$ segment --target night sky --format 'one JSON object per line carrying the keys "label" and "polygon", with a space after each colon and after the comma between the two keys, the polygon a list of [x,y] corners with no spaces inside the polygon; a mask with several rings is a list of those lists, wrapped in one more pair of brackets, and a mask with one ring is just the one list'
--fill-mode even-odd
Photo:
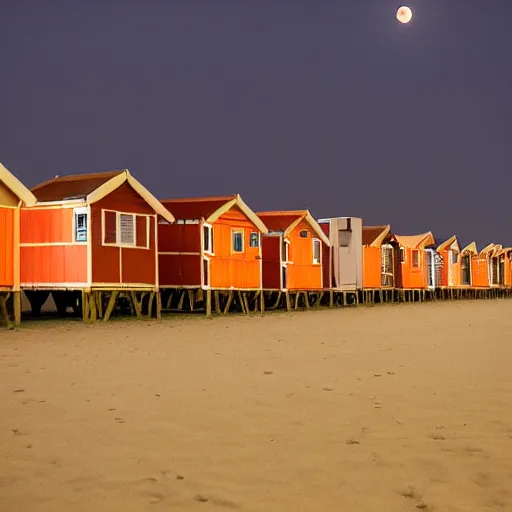
{"label": "night sky", "polygon": [[57,175],[127,168],[159,198],[239,193],[254,210],[309,208],[315,216],[361,216],[367,224],[391,223],[394,233],[409,234],[431,230],[440,240],[456,232],[463,242],[512,244],[512,0],[410,0],[415,17],[409,25],[400,25],[394,15],[400,3],[390,0],[93,0],[0,0],[0,117],[0,161],[29,186]]}

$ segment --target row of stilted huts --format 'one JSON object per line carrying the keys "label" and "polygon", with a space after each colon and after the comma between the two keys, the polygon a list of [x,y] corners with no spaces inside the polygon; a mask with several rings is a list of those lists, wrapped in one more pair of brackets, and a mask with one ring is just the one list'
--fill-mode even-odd
{"label": "row of stilted huts", "polygon": [[[267,311],[281,310],[290,312],[298,310],[390,304],[431,302],[443,300],[457,300],[498,299],[512,298],[512,289],[498,288],[477,289],[471,288],[440,288],[434,290],[428,289],[326,290],[305,290],[283,291],[259,290],[255,291],[184,289],[163,290],[159,292],[121,289],[116,290],[86,291],[40,291],[32,290],[25,292],[31,309],[27,314],[35,318],[41,316],[42,305],[51,297],[55,304],[55,311],[60,318],[81,318],[84,322],[108,321],[111,317],[132,315],[141,318],[159,318],[168,313],[199,313],[210,317],[214,315],[225,315],[229,313],[262,314]],[[0,316],[3,326],[13,326],[21,322],[21,292],[2,292],[0,296]]]}
{"label": "row of stilted huts", "polygon": [[404,236],[393,233],[390,226],[364,226],[361,218],[343,217],[315,219],[308,210],[255,212],[238,195],[182,199],[158,200],[126,170],[80,175],[58,176],[29,189],[0,164],[0,325],[19,325],[23,312],[32,317],[41,316],[51,298],[58,316],[82,318],[86,322],[105,321],[115,316],[133,315],[140,318],[161,318],[164,313],[204,313],[207,317],[235,312],[247,314],[276,310],[289,311],[322,307],[340,307],[376,304],[414,303],[441,300],[486,299],[506,298],[512,296],[512,249],[491,243],[479,252],[474,243],[461,247],[455,235],[438,245],[431,232]]}

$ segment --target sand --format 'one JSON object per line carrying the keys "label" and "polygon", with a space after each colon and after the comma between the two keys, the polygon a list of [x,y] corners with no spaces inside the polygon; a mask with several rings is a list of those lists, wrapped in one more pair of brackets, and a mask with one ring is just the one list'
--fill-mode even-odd
{"label": "sand", "polygon": [[217,510],[268,511],[462,511],[512,510],[512,301],[493,300],[270,314],[264,317],[233,316],[213,319],[173,316],[162,321],[114,321],[91,326],[75,321],[29,322],[19,331],[0,331],[0,511],[213,511]]}

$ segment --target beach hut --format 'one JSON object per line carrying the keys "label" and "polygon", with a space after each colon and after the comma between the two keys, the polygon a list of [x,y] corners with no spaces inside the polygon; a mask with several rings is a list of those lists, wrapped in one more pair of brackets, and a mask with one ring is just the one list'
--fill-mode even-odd
{"label": "beach hut", "polygon": [[502,257],[503,261],[503,287],[510,289],[512,288],[512,247],[505,247],[507,248],[502,248],[500,256]]}
{"label": "beach hut", "polygon": [[263,274],[263,289],[296,292],[319,291],[330,287],[330,279],[331,262],[330,251],[331,243],[317,222],[307,210],[299,211],[280,211],[258,212],[258,216],[270,231],[262,238]]}
{"label": "beach hut", "polygon": [[208,315],[211,307],[211,290],[215,291],[214,295],[216,311],[228,311],[230,306],[237,301],[241,310],[248,311],[247,302],[261,296],[262,284],[262,260],[261,235],[268,232],[266,226],[256,214],[242,199],[239,195],[163,200],[162,204],[176,217],[176,223],[170,223],[163,219],[159,222],[158,229],[160,283],[166,309],[183,309],[185,292],[188,296],[190,309],[194,309],[196,301],[204,303]]}
{"label": "beach hut", "polygon": [[377,289],[392,289],[401,287],[401,282],[396,280],[402,276],[397,271],[399,263],[399,247],[397,242],[391,233],[391,229],[390,225],[383,225],[381,226],[362,226],[362,233],[363,257],[363,288],[368,290]]}
{"label": "beach hut", "polygon": [[492,249],[487,252],[488,259],[489,263],[489,278],[490,286],[494,288],[500,288],[504,287],[505,271],[505,254],[503,251],[503,247],[499,244],[493,244]]}
{"label": "beach hut", "polygon": [[332,257],[331,288],[336,291],[351,292],[356,292],[362,289],[363,285],[363,260],[362,237],[362,219],[355,217],[336,217],[320,219],[318,222],[322,230],[326,235],[329,240],[332,247]]}
{"label": "beach hut", "polygon": [[475,242],[472,242],[461,250],[461,277],[462,285],[477,289],[482,289],[489,288],[489,269],[487,251],[492,248],[492,244],[482,251],[478,251],[477,247]]}
{"label": "beach hut", "polygon": [[[481,261],[486,263],[482,265],[487,272],[486,287],[490,288],[499,287],[499,268],[497,259],[494,256],[496,252],[497,248],[502,248],[493,243],[489,243],[488,245],[483,248],[480,252],[479,256]],[[482,277],[482,283],[484,280]]]}
{"label": "beach hut", "polygon": [[[435,261],[433,267],[429,266],[426,249],[435,244],[435,240],[431,232],[415,235],[394,235],[399,247],[399,254],[401,281],[402,289],[419,290],[424,290],[429,288],[429,282],[432,282],[432,271],[435,267]],[[429,267],[431,271],[429,277]]]}
{"label": "beach hut", "polygon": [[454,235],[439,245],[436,250],[442,261],[442,271],[440,276],[440,280],[436,283],[436,287],[441,288],[456,288],[462,286],[462,281],[461,252],[457,237]]}
{"label": "beach hut", "polygon": [[20,210],[22,206],[30,206],[36,202],[35,196],[12,174],[0,163],[0,325],[8,324],[11,314],[15,324],[19,324],[21,319],[20,265],[20,248],[19,244],[20,234]]}
{"label": "beach hut", "polygon": [[21,210],[21,286],[31,303],[33,312],[37,314],[51,292],[60,313],[65,313],[68,307],[72,307],[76,314],[81,312],[85,320],[94,320],[100,316],[107,320],[119,299],[122,305],[128,297],[137,316],[144,312],[150,313],[156,296],[156,310],[159,315],[158,291],[157,216],[171,222],[175,219],[157,199],[125,169],[111,172],[59,176],[35,186],[32,190],[37,199],[37,204]]}

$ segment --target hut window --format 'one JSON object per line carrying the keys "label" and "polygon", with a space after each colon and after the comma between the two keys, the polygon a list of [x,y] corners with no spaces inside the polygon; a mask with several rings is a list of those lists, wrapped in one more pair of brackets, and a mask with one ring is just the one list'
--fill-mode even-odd
{"label": "hut window", "polygon": [[412,253],[412,267],[415,268],[419,268],[420,264],[419,263],[419,250],[413,250]]}
{"label": "hut window", "polygon": [[403,263],[405,262],[405,250],[402,246],[402,248],[400,248],[400,262]]}
{"label": "hut window", "polygon": [[299,236],[302,238],[308,238],[308,237],[309,234],[307,230],[302,230],[301,232],[300,230]]}
{"label": "hut window", "polygon": [[452,264],[457,264],[458,262],[458,253],[456,251],[452,251],[451,253],[452,259]]}
{"label": "hut window", "polygon": [[120,214],[120,219],[119,223],[120,229],[119,244],[124,245],[135,245],[135,216],[130,214]]}
{"label": "hut window", "polygon": [[233,252],[238,253],[239,253],[243,252],[244,248],[243,237],[243,230],[233,230],[232,233],[232,248]]}
{"label": "hut window", "polygon": [[117,244],[117,216],[116,212],[108,211],[103,211],[104,219],[103,226],[104,230],[103,239],[105,244]]}
{"label": "hut window", "polygon": [[203,224],[203,248],[204,252],[207,252],[213,254],[213,227],[210,225],[205,224],[204,226]]}
{"label": "hut window", "polygon": [[348,229],[340,229],[338,234],[339,244],[340,247],[349,247],[351,239],[352,231]]}
{"label": "hut window", "polygon": [[149,225],[150,221],[148,216],[138,215],[136,217],[136,247],[149,248]]}
{"label": "hut window", "polygon": [[87,209],[82,208],[78,208],[74,210],[75,234],[75,242],[87,242]]}
{"label": "hut window", "polygon": [[259,233],[257,232],[251,232],[250,237],[250,247],[254,248],[258,248],[260,245],[260,240]]}
{"label": "hut window", "polygon": [[321,243],[319,239],[314,239],[312,240],[313,248],[313,264],[320,264],[321,262]]}

